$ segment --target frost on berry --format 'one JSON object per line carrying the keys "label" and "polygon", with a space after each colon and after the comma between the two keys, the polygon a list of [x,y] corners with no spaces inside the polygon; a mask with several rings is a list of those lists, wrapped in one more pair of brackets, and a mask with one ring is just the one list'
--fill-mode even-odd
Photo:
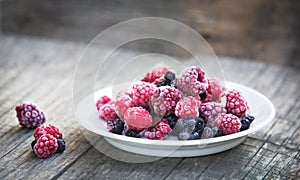
{"label": "frost on berry", "polygon": [[22,103],[15,108],[17,117],[20,125],[27,128],[35,128],[41,126],[46,120],[46,118],[43,112],[35,105],[31,103]]}
{"label": "frost on berry", "polygon": [[218,115],[218,114],[222,113],[226,113],[226,109],[219,103],[215,102],[206,102],[201,104],[199,109],[200,113],[200,115],[204,118],[206,122],[210,122],[215,120],[215,119]]}
{"label": "frost on berry", "polygon": [[44,135],[43,135],[39,138],[34,146],[34,151],[36,155],[40,158],[46,158],[55,153],[58,147],[57,139],[51,135],[50,134],[46,134]]}
{"label": "frost on berry", "polygon": [[98,112],[102,105],[103,106],[104,104],[111,103],[112,103],[112,101],[110,97],[106,96],[102,96],[97,100],[96,105]]}
{"label": "frost on berry", "polygon": [[199,115],[199,108],[201,103],[198,98],[192,97],[193,96],[189,96],[181,99],[177,104],[175,108],[175,115],[180,118],[185,119],[193,118],[196,119]]}
{"label": "frost on berry", "polygon": [[180,91],[173,87],[167,86],[163,86],[156,89],[150,101],[150,106],[153,111],[156,115],[162,116],[166,116],[172,114],[175,110],[176,105],[179,100],[180,100],[182,96],[180,92]]}
{"label": "frost on berry", "polygon": [[158,140],[162,140],[166,139],[168,135],[172,130],[169,125],[165,119],[164,119],[158,123],[158,124],[153,127],[148,128],[145,132],[144,134],[146,138],[151,139]]}
{"label": "frost on berry", "polygon": [[154,84],[146,82],[138,82],[132,86],[132,91],[133,93],[132,100],[135,106],[148,107],[149,105],[150,99],[152,95],[153,95],[156,88],[156,86]]}
{"label": "frost on berry", "polygon": [[152,121],[152,117],[149,112],[141,107],[132,107],[127,110],[124,116],[124,120],[127,125],[130,129],[138,131],[142,130],[151,126],[153,122]]}
{"label": "frost on berry", "polygon": [[127,93],[122,93],[122,92],[117,95],[116,100],[114,104],[115,106],[115,110],[118,116],[122,119],[124,118],[124,115],[127,110],[132,107],[134,107],[134,105],[132,99]]}
{"label": "frost on berry", "polygon": [[226,90],[226,88],[222,86],[219,80],[220,79],[214,78],[208,78],[208,87],[206,91],[206,98],[201,101],[204,102],[210,102],[212,101],[217,102],[221,102],[221,97],[225,95],[224,94]]}
{"label": "frost on berry", "polygon": [[114,104],[104,104],[99,110],[98,115],[99,113],[99,118],[104,120],[106,121],[111,120],[117,118],[117,114],[116,113]]}
{"label": "frost on berry", "polygon": [[156,65],[151,71],[146,73],[146,75],[140,80],[142,81],[151,83],[162,77],[168,72],[170,68],[159,64],[160,65]]}
{"label": "frost on berry", "polygon": [[218,115],[215,121],[215,126],[219,128],[225,136],[226,135],[235,133],[240,132],[241,124],[240,119],[236,116],[232,114],[228,114],[222,113]]}
{"label": "frost on berry", "polygon": [[205,92],[208,86],[208,82],[204,71],[202,71],[200,67],[192,66],[190,67],[185,68],[178,78],[177,81],[177,88],[186,95],[189,96],[197,96],[202,93]]}
{"label": "frost on berry", "polygon": [[37,139],[43,135],[48,134],[49,134],[56,138],[62,138],[63,135],[62,134],[57,127],[54,126],[50,124],[48,125],[44,125],[37,128],[36,129],[34,133],[34,138]]}
{"label": "frost on berry", "polygon": [[245,114],[248,108],[247,102],[240,92],[236,90],[231,90],[226,93],[226,106],[227,112],[235,115],[239,117],[240,117]]}

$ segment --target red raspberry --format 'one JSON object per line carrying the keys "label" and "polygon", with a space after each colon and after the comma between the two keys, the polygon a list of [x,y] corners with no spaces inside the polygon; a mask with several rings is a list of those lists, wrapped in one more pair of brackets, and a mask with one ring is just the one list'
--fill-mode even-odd
{"label": "red raspberry", "polygon": [[158,123],[158,124],[153,127],[148,128],[145,133],[145,137],[149,139],[159,140],[163,140],[167,138],[169,133],[171,133],[172,130],[169,125],[165,119],[164,119]]}
{"label": "red raspberry", "polygon": [[207,89],[208,85],[207,79],[205,75],[204,71],[202,71],[200,67],[193,66],[185,68],[177,80],[177,84],[176,84],[178,89],[188,96],[196,96],[202,93]]}
{"label": "red raspberry", "polygon": [[133,97],[132,97],[134,105],[137,106],[148,107],[150,99],[154,92],[156,88],[157,87],[153,84],[146,82],[139,82],[135,84],[134,84],[132,88],[133,92]]}
{"label": "red raspberry", "polygon": [[57,127],[54,126],[50,124],[45,126],[44,125],[37,128],[36,129],[34,133],[34,138],[37,139],[41,137],[42,135],[49,134],[53,136],[58,139],[58,138],[62,138],[63,135],[62,134]]}
{"label": "red raspberry", "polygon": [[112,101],[110,97],[106,96],[103,96],[99,98],[96,104],[97,109],[99,112],[100,107],[104,105],[105,104],[113,102]]}
{"label": "red raspberry", "polygon": [[209,102],[213,101],[217,102],[221,102],[221,98],[226,90],[226,88],[221,85],[219,80],[216,78],[208,78],[208,87],[206,91],[206,98],[201,102]]}
{"label": "red raspberry", "polygon": [[126,111],[130,108],[134,106],[132,99],[129,95],[125,94],[120,94],[120,92],[117,96],[115,103],[115,109],[118,116],[122,119],[124,118],[124,115]]}
{"label": "red raspberry", "polygon": [[219,103],[213,102],[206,102],[208,103],[203,103],[201,104],[199,109],[200,113],[200,114],[207,122],[210,121],[214,121],[215,119],[218,115],[218,114],[222,113],[226,113],[226,109]]}
{"label": "red raspberry", "polygon": [[115,106],[112,104],[104,104],[99,110],[99,118],[102,119],[106,121],[111,120],[117,118],[117,115],[115,110]]}
{"label": "red raspberry", "polygon": [[175,115],[180,118],[185,119],[193,118],[196,119],[199,115],[199,108],[201,103],[197,98],[190,96],[186,97],[185,97],[178,102],[175,109]]}
{"label": "red raspberry", "polygon": [[44,134],[39,138],[34,146],[34,151],[36,155],[40,158],[46,158],[56,152],[56,151],[58,147],[57,139],[53,136],[49,134]]}
{"label": "red raspberry", "polygon": [[164,74],[166,74],[169,70],[169,68],[164,66],[159,65],[155,67],[154,67],[150,73],[149,71],[141,81],[152,83],[153,82],[157,79],[164,76]]}
{"label": "red raspberry", "polygon": [[148,111],[144,109],[141,107],[131,107],[133,108],[128,109],[125,114],[124,116],[124,120],[129,128],[133,130],[139,131],[147,128],[151,126],[152,124],[152,118]]}
{"label": "red raspberry", "polygon": [[43,112],[35,105],[31,103],[22,103],[15,108],[17,117],[20,125],[27,128],[35,128],[41,126],[46,120],[46,118]]}
{"label": "red raspberry", "polygon": [[226,135],[236,133],[240,131],[241,125],[240,119],[236,116],[232,114],[228,114],[222,113],[218,115],[215,121],[215,125],[221,130],[224,135]]}
{"label": "red raspberry", "polygon": [[173,111],[174,112],[177,102],[181,99],[181,95],[180,91],[173,87],[167,86],[164,86],[157,88],[152,97],[150,101],[151,107],[155,114],[162,116],[170,115]]}
{"label": "red raspberry", "polygon": [[248,108],[247,102],[246,101],[239,91],[233,90],[226,92],[226,104],[225,108],[227,109],[227,112],[235,115],[239,117],[245,114]]}

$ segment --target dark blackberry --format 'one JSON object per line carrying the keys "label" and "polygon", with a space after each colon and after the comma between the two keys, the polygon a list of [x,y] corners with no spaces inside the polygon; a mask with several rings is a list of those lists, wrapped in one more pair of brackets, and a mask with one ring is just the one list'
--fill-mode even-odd
{"label": "dark blackberry", "polygon": [[162,79],[162,81],[158,83],[157,87],[166,86],[170,86],[170,82],[164,79],[163,81]]}
{"label": "dark blackberry", "polygon": [[129,129],[129,131],[128,129],[125,133],[125,135],[131,137],[135,137],[139,138],[142,136],[139,134],[140,133],[134,130]]}
{"label": "dark blackberry", "polygon": [[195,133],[192,133],[188,139],[189,140],[193,140],[200,139],[201,135],[197,132],[193,132]]}
{"label": "dark blackberry", "polygon": [[218,129],[218,130],[214,136],[215,137],[219,137],[224,135],[220,129]]}
{"label": "dark blackberry", "polygon": [[168,71],[164,76],[165,79],[170,82],[176,79],[176,77],[175,73],[174,73],[170,71]]}
{"label": "dark blackberry", "polygon": [[37,139],[36,139],[32,141],[31,144],[32,150],[34,150],[34,146],[37,142]]}
{"label": "dark blackberry", "polygon": [[167,119],[169,126],[170,124],[171,129],[173,129],[174,128],[176,124],[178,119],[179,119],[175,114],[171,114],[173,115],[165,116],[164,119]]}
{"label": "dark blackberry", "polygon": [[56,151],[56,153],[63,153],[65,151],[66,147],[66,143],[64,139],[57,139],[58,147]]}
{"label": "dark blackberry", "polygon": [[245,119],[246,117],[247,121],[248,119],[251,124],[254,120],[255,118],[255,117],[250,115],[246,115]]}
{"label": "dark blackberry", "polygon": [[241,125],[240,131],[243,131],[249,129],[251,122],[247,119],[242,119],[241,121],[242,127]]}
{"label": "dark blackberry", "polygon": [[204,92],[199,94],[201,100],[204,100],[207,96],[206,91],[204,91]]}
{"label": "dark blackberry", "polygon": [[121,135],[123,131],[124,127],[124,123],[121,119],[117,118],[118,119],[108,121],[107,124],[107,126],[110,132],[117,134],[120,134]]}
{"label": "dark blackberry", "polygon": [[193,131],[195,134],[197,132],[199,135],[200,137],[203,131],[206,126],[206,123],[202,117],[201,116],[197,118],[195,127]]}

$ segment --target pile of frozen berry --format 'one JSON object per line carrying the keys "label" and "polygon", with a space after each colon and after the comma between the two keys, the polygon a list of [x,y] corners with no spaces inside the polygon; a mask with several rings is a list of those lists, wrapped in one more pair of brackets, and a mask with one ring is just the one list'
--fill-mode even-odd
{"label": "pile of frozen berry", "polygon": [[247,102],[240,91],[234,90],[228,90],[221,85],[220,81],[216,78],[207,78],[205,73],[200,67],[194,66],[185,68],[178,77],[170,68],[162,66],[158,66],[144,76],[141,80],[137,82],[126,92],[119,92],[114,101],[110,97],[106,96],[100,97],[96,104],[100,119],[106,121],[108,130],[113,133],[133,137],[161,140],[165,139],[170,135],[177,136],[179,140],[192,140],[196,139],[217,137],[235,133],[248,129],[255,117],[247,114],[248,108]]}
{"label": "pile of frozen berry", "polygon": [[50,124],[45,126],[46,125],[41,125],[46,122],[46,118],[45,115],[42,110],[35,105],[31,103],[22,103],[15,108],[17,117],[20,125],[27,128],[36,128],[34,134],[34,139],[31,144],[32,149],[37,156],[37,157],[42,158],[46,158],[55,153],[63,153],[66,148],[66,144],[64,139],[62,139],[62,134],[57,127],[54,126]]}

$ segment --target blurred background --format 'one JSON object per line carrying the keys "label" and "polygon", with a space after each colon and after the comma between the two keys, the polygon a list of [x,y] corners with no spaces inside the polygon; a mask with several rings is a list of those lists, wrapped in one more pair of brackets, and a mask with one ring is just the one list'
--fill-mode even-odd
{"label": "blurred background", "polygon": [[[35,38],[50,39],[55,39],[61,41],[69,41],[77,43],[87,43],[93,39],[98,33],[115,24],[132,18],[145,17],[149,16],[170,18],[186,24],[198,31],[210,44],[218,56],[227,56],[273,64],[292,66],[300,68],[300,1],[294,0],[277,1],[273,0],[253,0],[249,1],[243,0],[201,0],[197,1],[193,0],[174,0],[170,1],[150,0],[129,0],[125,1],[119,0],[104,1],[90,0],[7,0],[0,1],[1,9],[1,32],[3,36],[23,36]],[[169,47],[164,46],[163,42],[159,42],[145,39],[143,45],[139,44],[131,43],[122,47],[142,51],[147,51],[152,48],[154,52],[173,52],[180,56],[187,56],[186,54],[172,51]]]}

